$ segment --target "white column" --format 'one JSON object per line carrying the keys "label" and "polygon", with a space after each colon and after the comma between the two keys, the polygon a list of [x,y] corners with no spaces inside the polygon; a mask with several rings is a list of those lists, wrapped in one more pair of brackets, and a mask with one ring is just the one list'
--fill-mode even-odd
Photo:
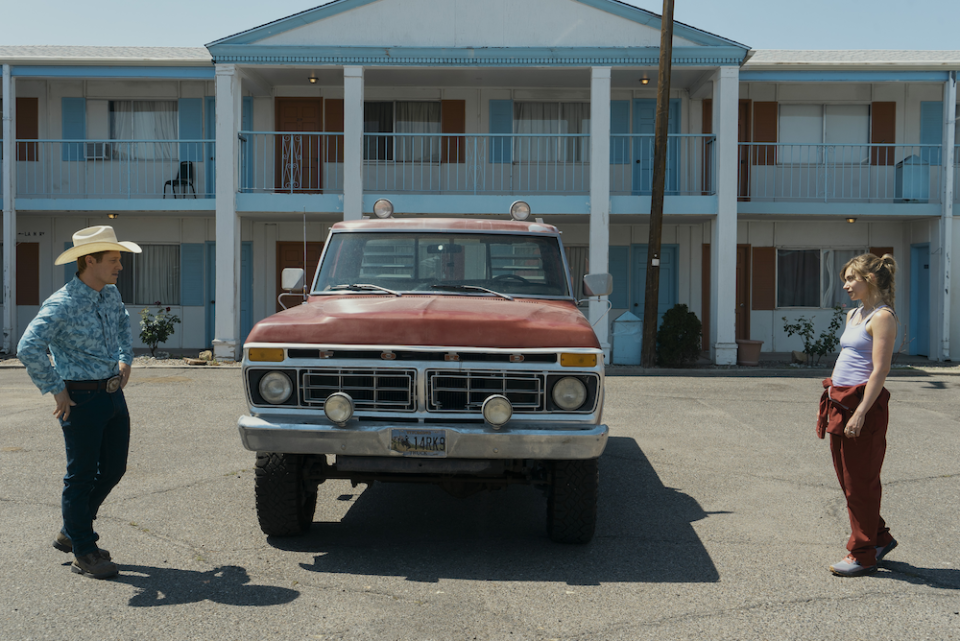
{"label": "white column", "polygon": [[2,68],[3,97],[2,120],[3,151],[2,172],[3,214],[3,351],[9,354],[15,353],[18,335],[17,322],[16,289],[16,242],[17,238],[15,200],[16,191],[15,132],[15,82],[11,76],[12,66],[5,64]]}
{"label": "white column", "polygon": [[239,162],[239,148],[238,135],[241,118],[241,81],[235,65],[216,65],[216,140],[215,145],[217,162],[216,183],[216,284],[215,295],[216,305],[214,354],[217,359],[236,360],[239,354],[240,318],[239,282],[240,276],[240,226],[236,208]]}
{"label": "white column", "polygon": [[364,101],[364,71],[362,66],[344,66],[344,135],[343,220],[359,220],[363,214],[363,123]]}
{"label": "white column", "polygon": [[737,208],[737,178],[739,71],[738,67],[721,67],[715,75],[713,87],[713,130],[717,136],[715,165],[717,169],[717,200],[718,204],[716,224],[712,225],[711,252],[711,304],[710,335],[713,339],[712,356],[715,363],[721,365],[731,365],[736,363],[737,346],[735,340]]}
{"label": "white column", "polygon": [[956,71],[951,71],[944,85],[943,104],[944,123],[943,132],[943,160],[941,164],[943,191],[941,200],[942,210],[940,235],[941,245],[941,269],[938,275],[939,292],[943,299],[940,304],[942,310],[940,318],[941,322],[938,333],[940,334],[939,348],[936,359],[940,361],[951,361],[950,345],[951,323],[951,260],[953,245],[953,205],[955,185],[954,176],[956,129],[957,82]]}
{"label": "white column", "polygon": [[[610,115],[611,67],[592,67],[591,74],[590,180],[589,273],[603,273],[609,270],[610,167]],[[606,363],[610,361],[609,315],[604,317],[608,307],[606,296],[600,300],[592,299],[589,305],[589,319],[594,328],[604,353]],[[627,283],[614,283],[615,287],[625,287]]]}

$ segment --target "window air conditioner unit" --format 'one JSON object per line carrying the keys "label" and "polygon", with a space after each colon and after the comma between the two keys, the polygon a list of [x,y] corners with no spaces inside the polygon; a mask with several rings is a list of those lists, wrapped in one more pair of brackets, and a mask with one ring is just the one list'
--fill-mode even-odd
{"label": "window air conditioner unit", "polygon": [[111,154],[111,148],[110,143],[100,142],[87,142],[85,145],[85,159],[90,160],[106,160],[110,158]]}

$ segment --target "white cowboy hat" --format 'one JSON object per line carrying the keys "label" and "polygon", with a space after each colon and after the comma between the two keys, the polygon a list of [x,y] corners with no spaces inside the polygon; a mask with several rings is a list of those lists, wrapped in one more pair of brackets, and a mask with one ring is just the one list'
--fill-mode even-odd
{"label": "white cowboy hat", "polygon": [[112,226],[95,226],[80,230],[73,235],[73,247],[63,252],[55,261],[55,265],[62,265],[74,261],[79,257],[103,251],[115,251],[141,253],[141,248],[135,243],[126,241],[118,242]]}

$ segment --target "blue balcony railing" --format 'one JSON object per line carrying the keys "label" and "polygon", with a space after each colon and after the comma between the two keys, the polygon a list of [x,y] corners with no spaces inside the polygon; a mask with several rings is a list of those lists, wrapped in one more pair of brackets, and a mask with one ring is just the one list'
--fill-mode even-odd
{"label": "blue balcony railing", "polygon": [[286,133],[241,131],[240,136],[240,176],[239,191],[245,193],[338,193],[343,191],[343,133]]}
{"label": "blue balcony railing", "polygon": [[[590,134],[396,134],[372,133],[363,135],[362,150],[364,164],[363,189],[368,192],[503,194],[588,194],[590,189]],[[241,132],[241,192],[291,193],[343,192],[343,134],[335,133]],[[668,194],[713,194],[713,135],[676,135],[670,137],[668,160]],[[611,136],[610,164],[611,192],[617,194],[649,194],[652,176],[653,135]]]}
{"label": "blue balcony railing", "polygon": [[[665,195],[709,195],[715,193],[715,136],[700,134],[669,134],[667,144]],[[651,134],[619,134],[611,136],[611,194],[628,194],[647,195],[652,194],[655,136]]]}
{"label": "blue balcony railing", "polygon": [[871,144],[846,145],[770,143],[740,143],[739,181],[738,196],[742,199],[761,201],[798,201],[893,202],[940,203],[941,176],[940,165],[941,145]]}
{"label": "blue balcony railing", "polygon": [[213,171],[214,143],[208,140],[18,140],[17,196],[28,198],[123,198],[129,199],[196,198],[213,198]]}

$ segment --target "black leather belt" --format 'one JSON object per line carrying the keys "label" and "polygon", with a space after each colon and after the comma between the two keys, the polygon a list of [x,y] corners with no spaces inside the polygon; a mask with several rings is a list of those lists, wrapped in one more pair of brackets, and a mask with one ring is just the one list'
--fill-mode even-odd
{"label": "black leather belt", "polygon": [[64,381],[68,390],[89,391],[106,391],[109,393],[113,393],[120,389],[121,381],[121,376],[118,375],[111,378],[102,380],[76,381]]}

